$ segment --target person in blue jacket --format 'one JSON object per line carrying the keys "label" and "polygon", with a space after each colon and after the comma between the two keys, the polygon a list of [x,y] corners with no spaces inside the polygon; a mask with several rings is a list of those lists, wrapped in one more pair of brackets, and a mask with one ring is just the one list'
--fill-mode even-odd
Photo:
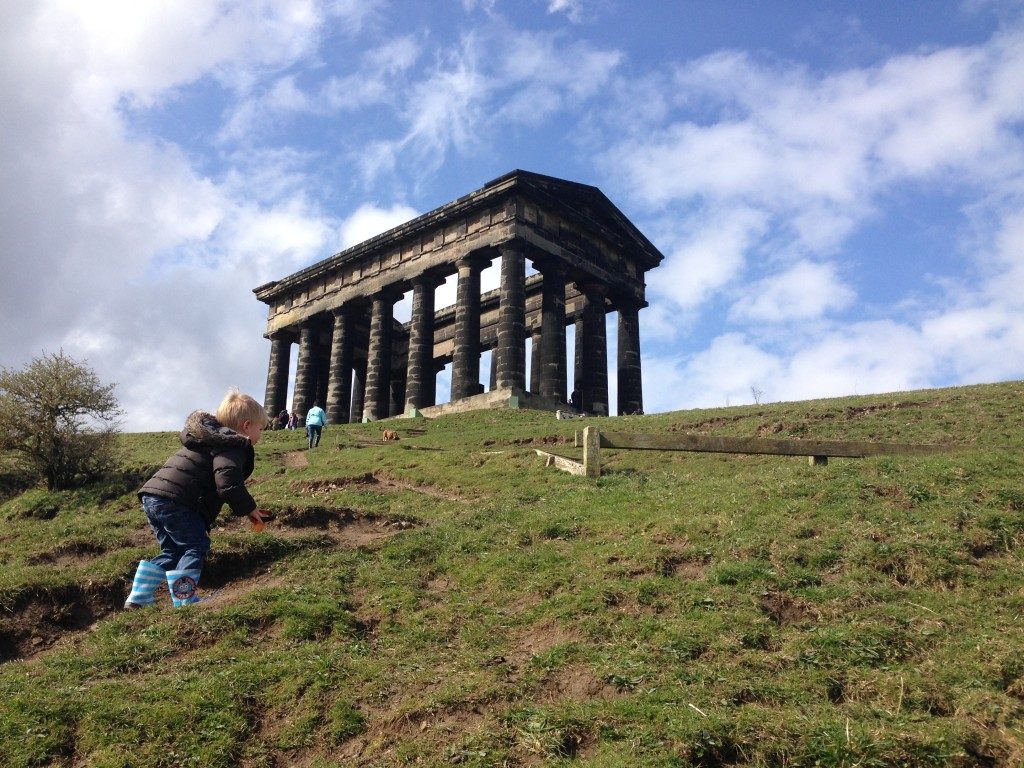
{"label": "person in blue jacket", "polygon": [[319,407],[316,401],[307,413],[305,422],[309,449],[319,445],[321,437],[322,430],[326,423],[326,415],[323,409]]}

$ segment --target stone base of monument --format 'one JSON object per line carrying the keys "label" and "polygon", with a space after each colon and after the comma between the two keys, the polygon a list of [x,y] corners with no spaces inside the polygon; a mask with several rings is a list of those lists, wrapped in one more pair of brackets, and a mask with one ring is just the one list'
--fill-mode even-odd
{"label": "stone base of monument", "polygon": [[408,418],[422,417],[435,418],[442,415],[488,409],[517,409],[524,408],[554,412],[570,408],[567,403],[529,393],[524,390],[513,388],[502,388],[465,398],[452,402],[420,409],[413,409],[404,415]]}

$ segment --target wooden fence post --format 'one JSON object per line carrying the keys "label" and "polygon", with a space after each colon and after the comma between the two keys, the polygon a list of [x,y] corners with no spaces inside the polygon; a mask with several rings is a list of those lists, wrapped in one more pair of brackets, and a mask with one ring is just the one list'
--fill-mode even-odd
{"label": "wooden fence post", "polygon": [[586,477],[600,477],[601,472],[600,463],[600,434],[598,428],[589,426],[584,428],[583,433],[583,461]]}

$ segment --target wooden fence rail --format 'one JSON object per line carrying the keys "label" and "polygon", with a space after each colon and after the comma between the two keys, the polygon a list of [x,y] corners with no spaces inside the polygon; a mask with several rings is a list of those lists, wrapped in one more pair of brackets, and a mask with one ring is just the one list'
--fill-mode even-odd
{"label": "wooden fence rail", "polygon": [[[613,432],[601,432],[595,427],[586,427],[583,431],[583,463],[537,450],[538,454],[552,458],[547,462],[572,473],[595,477],[600,477],[600,448],[615,449],[704,452],[794,456],[807,456],[811,465],[827,465],[829,457],[858,458],[882,455],[925,455],[945,451],[949,447],[926,444],[906,444],[857,441],[812,440],[713,436],[696,434],[664,434]],[[578,432],[576,444],[580,444]]]}

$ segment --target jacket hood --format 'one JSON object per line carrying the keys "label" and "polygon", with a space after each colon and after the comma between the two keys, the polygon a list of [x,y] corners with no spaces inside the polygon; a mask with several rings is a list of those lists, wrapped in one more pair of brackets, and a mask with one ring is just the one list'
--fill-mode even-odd
{"label": "jacket hood", "polygon": [[195,411],[187,417],[185,425],[180,435],[181,444],[187,448],[221,448],[244,447],[251,444],[248,438],[221,424],[214,415],[203,411]]}

